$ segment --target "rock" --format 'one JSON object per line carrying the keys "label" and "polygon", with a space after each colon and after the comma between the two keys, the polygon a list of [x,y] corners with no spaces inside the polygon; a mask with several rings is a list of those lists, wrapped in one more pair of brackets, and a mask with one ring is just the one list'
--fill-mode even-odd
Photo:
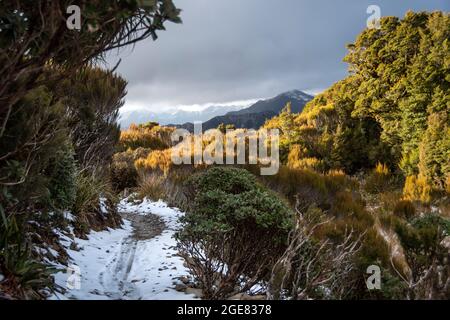
{"label": "rock", "polygon": [[80,251],[80,249],[77,244],[76,242],[71,242],[70,247],[69,246],[70,250],[76,251]]}
{"label": "rock", "polygon": [[190,279],[186,276],[182,276],[178,278],[183,284],[188,285],[186,284],[190,283]]}
{"label": "rock", "polygon": [[441,242],[440,245],[445,248],[450,252],[450,236],[445,237]]}
{"label": "rock", "polygon": [[179,283],[175,286],[175,290],[179,292],[181,292],[186,291],[187,287],[185,284]]}
{"label": "rock", "polygon": [[196,297],[198,298],[202,298],[203,294],[202,290],[200,289],[187,287],[185,291],[186,294],[192,294]]}

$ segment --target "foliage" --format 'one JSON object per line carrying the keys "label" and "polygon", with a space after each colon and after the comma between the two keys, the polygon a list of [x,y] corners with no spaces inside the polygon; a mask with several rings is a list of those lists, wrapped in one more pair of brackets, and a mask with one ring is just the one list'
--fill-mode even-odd
{"label": "foliage", "polygon": [[412,218],[416,215],[416,209],[414,205],[411,201],[407,200],[400,200],[395,206],[393,213],[397,216],[406,220],[410,220]]}
{"label": "foliage", "polygon": [[[418,179],[422,189],[444,190],[450,168],[449,120],[450,108],[450,80],[448,76],[450,67],[450,16],[444,12],[422,13],[408,12],[402,20],[392,17],[381,18],[381,29],[366,29],[359,35],[354,43],[348,46],[349,51],[345,59],[349,64],[350,74],[310,102],[299,116],[285,113],[267,122],[268,127],[284,128],[281,140],[284,145],[298,145],[297,149],[281,149],[283,162],[290,151],[296,153],[290,155],[289,166],[296,168],[313,167],[322,171],[335,168],[342,169],[351,174],[363,169],[370,169],[380,162],[384,163],[394,175],[399,167],[405,177],[421,175]],[[422,200],[429,200],[427,195],[421,195]]]}
{"label": "foliage", "polygon": [[390,171],[388,167],[384,164],[378,163],[375,168],[366,178],[365,188],[367,192],[377,194],[375,193],[380,193],[387,190],[391,184],[391,179],[392,179]]}
{"label": "foliage", "polygon": [[68,123],[69,131],[75,153],[75,157],[80,167],[104,173],[110,162],[120,135],[120,130],[117,123],[119,108],[123,106],[123,99],[126,93],[126,81],[119,76],[98,68],[87,68],[77,72],[74,76],[55,85],[54,90],[61,99],[66,108],[66,118]]}
{"label": "foliage", "polygon": [[237,292],[246,292],[255,284],[267,277],[273,264],[285,248],[288,234],[293,225],[293,215],[286,205],[272,193],[260,185],[252,175],[245,170],[233,168],[223,168],[215,167],[189,179],[186,185],[187,196],[192,202],[187,215],[182,219],[183,229],[177,233],[180,252],[186,259],[188,266],[198,282],[202,285],[206,298],[225,298]]}
{"label": "foliage", "polygon": [[408,176],[406,179],[403,191],[405,199],[413,201],[420,201],[424,203],[429,203],[431,199],[431,194],[432,190],[425,177],[420,174],[418,176],[412,175],[414,176]]}
{"label": "foliage", "polygon": [[146,158],[141,158],[135,161],[135,165],[138,170],[147,169],[153,170],[158,169],[166,175],[168,174],[169,170],[173,165],[171,157],[171,149],[167,149],[162,151],[161,150],[157,150],[150,152]]}
{"label": "foliage", "polygon": [[397,223],[396,230],[402,244],[411,272],[408,276],[402,278],[408,287],[408,298],[413,299],[443,299],[448,300],[450,296],[450,290],[448,280],[450,275],[450,271],[448,267],[448,257],[449,259],[448,247],[445,247],[443,242],[450,234],[450,220],[444,218],[436,215],[431,214],[414,219],[411,224]]}
{"label": "foliage", "polygon": [[138,125],[132,124],[127,130],[123,130],[120,135],[120,140],[117,148],[119,152],[127,151],[129,149],[134,150],[138,148],[144,148],[154,150],[163,150],[169,148],[171,145],[171,135],[175,128],[169,127],[162,127],[154,123],[151,125],[146,124],[142,125]]}
{"label": "foliage", "polygon": [[73,149],[71,145],[64,145],[61,149],[57,151],[55,156],[51,161],[48,167],[45,171],[45,173],[49,178],[48,184],[49,192],[49,199],[52,203],[52,207],[56,209],[70,209],[74,202],[76,193],[76,166]]}
{"label": "foliage", "polygon": [[75,217],[75,232],[81,236],[85,236],[91,229],[97,230],[102,229],[103,224],[113,227],[119,225],[121,221],[119,216],[117,216],[115,207],[117,203],[117,200],[115,195],[111,188],[110,182],[101,177],[85,172],[78,172],[76,182],[77,187],[75,200],[71,211]]}
{"label": "foliage", "polygon": [[[32,256],[30,243],[25,235],[24,224],[17,221],[16,217],[7,220],[7,224],[3,224],[0,234],[0,272],[4,275],[6,279],[0,283],[0,291],[8,292],[14,296],[21,296],[28,299],[39,299],[46,298],[46,292],[42,291],[43,287],[51,288],[53,279],[51,273],[55,271]],[[17,218],[22,220],[22,217]]]}
{"label": "foliage", "polygon": [[[0,99],[0,138],[16,102],[24,97],[31,90],[37,87],[38,83],[45,85],[50,81],[72,76],[74,70],[102,57],[108,51],[132,44],[149,37],[156,39],[156,31],[164,29],[164,22],[169,21],[177,23],[181,22],[179,16],[180,12],[170,0],[160,0],[148,2],[135,0],[119,1],[100,0],[92,1],[83,0],[76,2],[83,16],[81,30],[68,30],[66,23],[67,18],[66,9],[74,3],[68,0],[60,0],[51,2],[15,1],[1,1],[0,6],[0,61],[2,78],[0,82],[0,91],[2,95]],[[49,66],[63,71],[41,77]]]}
{"label": "foliage", "polygon": [[128,188],[136,187],[138,178],[138,172],[135,166],[135,161],[139,159],[147,157],[150,150],[142,148],[139,148],[135,150],[128,150],[124,152],[121,152],[114,154],[111,165],[111,180],[114,188],[119,191]]}
{"label": "foliage", "polygon": [[354,281],[351,277],[355,267],[355,258],[360,246],[361,237],[354,239],[351,232],[345,236],[344,241],[336,246],[327,239],[319,239],[315,235],[317,229],[330,222],[317,208],[310,207],[305,213],[298,212],[296,228],[290,232],[289,245],[283,254],[275,264],[272,271],[268,290],[270,299],[339,299],[346,298],[353,289]]}

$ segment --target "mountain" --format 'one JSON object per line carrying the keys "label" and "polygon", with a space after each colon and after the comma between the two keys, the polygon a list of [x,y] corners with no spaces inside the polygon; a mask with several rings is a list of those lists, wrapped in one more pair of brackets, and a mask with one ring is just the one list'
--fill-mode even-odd
{"label": "mountain", "polygon": [[227,114],[239,114],[237,115],[248,114],[266,112],[273,112],[277,114],[283,109],[288,102],[291,102],[291,111],[294,113],[298,113],[302,111],[305,104],[314,98],[314,97],[299,90],[293,90],[281,94],[273,98],[265,100],[261,100],[257,102],[249,107],[238,111],[230,112]]}
{"label": "mountain", "polygon": [[211,106],[201,111],[190,111],[180,110],[173,112],[168,112],[158,113],[143,109],[141,110],[135,110],[121,113],[119,122],[122,129],[128,128],[131,123],[139,124],[151,121],[159,122],[161,125],[178,124],[198,121],[203,122],[217,116],[226,114],[228,112],[234,112],[244,107],[242,106]]}
{"label": "mountain", "polygon": [[[291,111],[294,113],[298,113],[302,111],[307,102],[313,99],[313,96],[305,93],[299,90],[293,90],[281,94],[271,99],[261,100],[246,108],[236,111],[231,111],[221,116],[214,117],[207,121],[203,122],[202,127],[203,130],[207,130],[218,127],[222,123],[226,125],[230,124],[235,126],[236,128],[259,129],[265,122],[265,121],[279,114],[281,110],[285,107],[288,102],[291,102]],[[193,123],[185,123],[182,125],[174,125],[177,127],[193,131]]]}

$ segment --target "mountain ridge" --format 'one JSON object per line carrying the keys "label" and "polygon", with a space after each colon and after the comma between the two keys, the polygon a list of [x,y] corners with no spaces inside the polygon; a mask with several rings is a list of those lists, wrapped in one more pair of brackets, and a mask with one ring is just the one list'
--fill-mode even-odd
{"label": "mountain ridge", "polygon": [[[237,128],[256,129],[260,128],[265,122],[267,120],[279,114],[289,101],[291,104],[291,110],[293,113],[297,113],[301,112],[306,104],[315,97],[299,90],[292,90],[280,94],[272,98],[260,100],[248,107],[236,111],[232,111],[220,116],[216,116],[202,123],[202,130],[207,130],[217,128],[220,124],[233,125]],[[174,124],[169,125],[179,128],[182,128],[192,132],[194,127],[194,123],[188,122],[180,125]]]}

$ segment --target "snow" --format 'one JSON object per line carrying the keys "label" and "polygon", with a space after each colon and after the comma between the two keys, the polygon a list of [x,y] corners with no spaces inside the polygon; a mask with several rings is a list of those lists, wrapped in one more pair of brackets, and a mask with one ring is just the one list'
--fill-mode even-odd
{"label": "snow", "polygon": [[99,205],[101,213],[105,215],[108,214],[108,209],[106,203],[106,198],[100,197],[99,200]]}
{"label": "snow", "polygon": [[[55,294],[50,299],[78,299],[93,300],[128,299],[163,300],[194,299],[194,296],[175,291],[174,284],[180,276],[184,276],[189,273],[183,265],[183,260],[177,254],[175,248],[176,242],[173,236],[178,226],[178,219],[183,213],[177,209],[171,208],[161,201],[155,202],[145,199],[140,203],[132,203],[125,199],[119,203],[118,211],[145,215],[151,213],[159,216],[164,220],[166,227],[162,234],[151,239],[143,240],[137,240],[132,237],[133,229],[130,221],[125,220],[122,228],[90,233],[87,240],[75,238],[75,242],[79,250],[70,250],[70,237],[62,236],[62,243],[67,249],[70,259],[69,269],[55,274],[55,282],[68,290],[63,294]],[[72,282],[79,271],[79,287],[76,281]]]}

